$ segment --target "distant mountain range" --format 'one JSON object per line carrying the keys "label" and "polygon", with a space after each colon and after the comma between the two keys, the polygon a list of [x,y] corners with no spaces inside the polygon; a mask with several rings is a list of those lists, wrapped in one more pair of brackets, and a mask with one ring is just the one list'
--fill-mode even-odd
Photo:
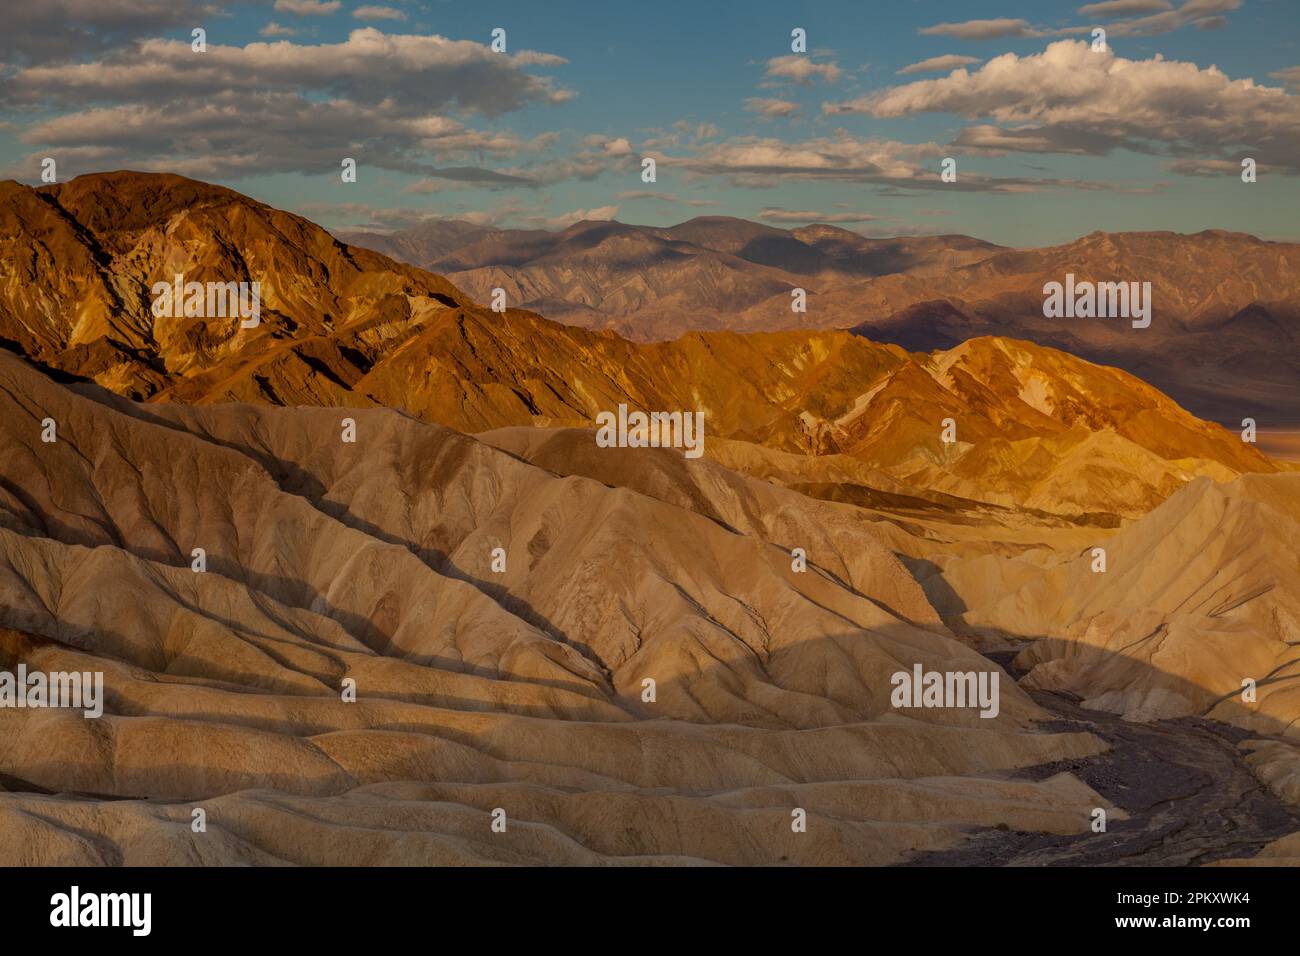
{"label": "distant mountain range", "polygon": [[[342,232],[340,238],[444,275],[479,302],[488,302],[493,288],[504,288],[509,303],[584,328],[611,329],[638,341],[670,339],[690,330],[774,330],[794,328],[845,328],[916,351],[941,350],[982,334],[1024,338],[1131,371],[1168,392],[1196,414],[1238,427],[1247,416],[1266,429],[1300,425],[1300,245],[1215,230],[1187,235],[1166,232],[1094,233],[1062,246],[1017,251],[961,235],[876,239],[824,224],[788,230],[727,217],[702,217],[667,228],[584,221],[560,232],[499,230],[455,220],[433,221],[397,234]],[[1149,329],[1136,329],[1117,319],[1045,319],[1043,284],[1063,281],[1069,272],[1081,281],[1151,281],[1154,318]],[[807,313],[791,311],[791,289],[807,289]]]}
{"label": "distant mountain range", "polygon": [[[665,229],[609,221],[584,221],[558,232],[492,229],[457,220],[433,220],[405,232],[339,232],[340,239],[444,275],[481,302],[487,302],[493,288],[505,288],[509,305],[538,311],[555,320],[587,328],[612,329],[629,338],[644,341],[673,338],[686,331],[730,329],[740,331],[842,326],[853,323],[829,323],[814,315],[799,318],[790,313],[790,290],[799,286],[813,292],[901,272],[921,276],[935,276],[999,252],[999,246],[962,236],[870,239],[834,226],[816,225],[790,231],[730,217],[701,217]],[[764,308],[775,303],[786,311],[768,315]]]}

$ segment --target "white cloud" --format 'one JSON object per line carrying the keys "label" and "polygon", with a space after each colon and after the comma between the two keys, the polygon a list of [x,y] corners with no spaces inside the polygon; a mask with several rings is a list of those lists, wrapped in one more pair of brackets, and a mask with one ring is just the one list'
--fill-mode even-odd
{"label": "white cloud", "polygon": [[260,36],[273,37],[291,37],[296,35],[297,31],[293,29],[279,24],[275,22],[269,22],[258,31]]}
{"label": "white cloud", "polygon": [[989,39],[1032,36],[1033,30],[1029,23],[1022,19],[999,18],[974,20],[952,23],[941,23],[918,30],[921,35],[931,35],[946,36],[964,39]]}
{"label": "white cloud", "polygon": [[809,55],[792,54],[773,58],[767,61],[765,75],[770,78],[791,81],[801,85],[809,85],[815,80],[819,79],[827,83],[836,83],[843,73],[834,61],[818,63]]}
{"label": "white cloud", "polygon": [[[508,132],[475,130],[447,116],[405,115],[340,100],[313,102],[293,93],[261,94],[225,93],[200,102],[184,100],[166,104],[128,104],[87,109],[39,122],[22,133],[22,142],[67,154],[69,149],[92,146],[105,151],[110,164],[145,169],[165,169],[208,178],[290,171],[317,175],[336,170],[339,159],[351,155],[363,165],[489,186],[538,185],[528,178],[482,167],[454,164],[487,155],[509,157],[546,148],[554,142],[550,133],[526,141]],[[268,128],[279,131],[277,136],[264,135]]]}
{"label": "white cloud", "polygon": [[840,182],[883,185],[911,190],[942,189],[952,191],[1034,192],[1049,188],[1106,189],[1106,184],[1073,180],[993,177],[967,172],[954,183],[940,182],[938,158],[954,153],[953,147],[930,143],[912,144],[880,139],[858,139],[841,130],[832,135],[792,143],[778,138],[739,137],[716,144],[703,145],[687,156],[656,155],[660,167],[680,168],[693,177],[724,177],[737,186],[768,189],[787,181]]}
{"label": "white cloud", "polygon": [[747,111],[754,112],[766,117],[785,117],[796,113],[799,109],[798,103],[772,98],[749,98],[745,100],[743,108]]}
{"label": "white cloud", "polygon": [[403,21],[407,19],[407,13],[392,7],[376,5],[356,7],[352,12],[352,16],[357,19],[378,21],[383,20]]}
{"label": "white cloud", "polygon": [[[767,176],[853,181],[881,177],[911,179],[922,172],[915,160],[922,155],[939,156],[938,144],[913,145],[881,140],[859,140],[843,133],[832,137],[822,137],[795,143],[775,138],[741,137],[704,148],[687,160],[665,159],[668,166],[679,162],[698,172],[738,176],[744,185],[751,179]],[[911,159],[901,158],[906,153]]]}
{"label": "white cloud", "polygon": [[879,118],[895,118],[929,112],[950,113],[970,119],[989,119],[1003,127],[979,126],[964,131],[955,144],[977,148],[1018,149],[1031,152],[1105,153],[1119,146],[1146,152],[1212,154],[1242,146],[1258,150],[1261,161],[1300,163],[1300,97],[1279,88],[1259,86],[1251,79],[1231,79],[1216,67],[1163,59],[1134,60],[1092,51],[1085,41],[1061,41],[1050,44],[1044,52],[1022,57],[1009,53],[992,59],[980,69],[893,87],[848,102],[823,104],[827,114],[861,114]]}
{"label": "white cloud", "polygon": [[1096,16],[1104,18],[1142,13],[1148,13],[1172,9],[1172,4],[1167,0],[1103,0],[1103,2],[1090,3],[1077,9],[1077,13],[1084,17],[1092,17]]}
{"label": "white cloud", "polygon": [[1268,75],[1273,78],[1282,80],[1286,84],[1294,86],[1300,86],[1300,66],[1294,66],[1278,71],[1272,72]]}
{"label": "white cloud", "polygon": [[954,69],[981,62],[981,58],[952,54],[932,57],[906,66],[898,70],[898,74],[906,75],[929,72],[949,72]]}
{"label": "white cloud", "polygon": [[225,9],[239,0],[41,0],[22,2],[14,1],[3,6],[3,28],[0,32],[0,63],[17,64],[60,61],[104,51],[158,31],[183,26],[187,28],[223,14]]}
{"label": "white cloud", "polygon": [[955,146],[989,155],[1003,155],[1008,152],[1084,154],[1108,151],[1119,143],[1114,137],[1101,138],[1084,134],[1077,135],[1072,138],[1064,136],[1058,131],[1045,131],[1034,128],[1006,129],[993,125],[980,124],[964,127],[953,141]]}
{"label": "white cloud", "polygon": [[1241,7],[1241,0],[1186,0],[1180,6],[1174,9],[1135,19],[1128,19],[1106,25],[1108,35],[1120,37],[1129,36],[1151,36],[1164,34],[1190,25],[1205,29],[1221,28],[1226,22],[1226,18],[1216,15],[1233,11]]}
{"label": "white cloud", "polygon": [[142,42],[138,47],[91,63],[30,67],[10,76],[6,91],[12,99],[79,103],[127,98],[164,103],[184,94],[205,97],[219,91],[314,90],[371,104],[385,103],[391,109],[417,105],[423,110],[452,107],[497,115],[533,102],[563,102],[567,94],[555,89],[550,79],[525,72],[523,66],[565,64],[564,58],[527,51],[512,55],[494,53],[484,44],[432,35],[386,34],[371,26],[353,30],[346,40],[336,43],[298,44],[287,41],[255,42],[242,46],[210,44],[202,58],[195,58],[188,41],[155,39]]}
{"label": "white cloud", "polygon": [[[1239,8],[1243,0],[1185,0],[1177,9],[1166,3],[1158,5],[1138,0],[1112,0],[1082,7],[1078,12],[1083,16],[1099,15],[1107,21],[1106,30],[1109,37],[1150,36],[1168,33],[1186,26],[1195,26],[1202,29],[1216,29],[1226,24],[1226,19],[1219,15]],[[996,18],[937,24],[918,30],[922,34],[973,40],[985,40],[1003,38],[1035,38],[1058,37],[1089,33],[1093,25],[1052,28],[1037,27],[1021,18]],[[1110,18],[1125,13],[1138,13],[1150,10],[1160,11],[1144,17],[1128,18],[1110,22]]]}
{"label": "white cloud", "polygon": [[301,16],[310,15],[331,15],[341,8],[341,0],[275,0],[274,6],[275,10]]}

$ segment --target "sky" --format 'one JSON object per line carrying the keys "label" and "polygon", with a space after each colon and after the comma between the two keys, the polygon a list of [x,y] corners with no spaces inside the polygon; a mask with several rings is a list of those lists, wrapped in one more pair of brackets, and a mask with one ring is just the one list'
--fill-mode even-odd
{"label": "sky", "polygon": [[[1016,247],[1060,244],[1094,231],[1230,229],[1273,239],[1300,239],[1300,0],[933,0],[716,1],[366,2],[351,0],[44,0],[11,6],[0,50],[0,177],[39,185],[43,159],[54,158],[57,179],[112,169],[170,171],[227,186],[335,229],[401,229],[441,216],[501,227],[560,229],[587,218],[665,226],[701,215],[737,216],[787,228],[824,221],[871,236],[961,233]],[[357,160],[355,183],[340,176],[344,157]],[[1255,161],[1256,182],[1241,181],[1245,158]],[[955,161],[955,182],[939,175],[945,158]],[[655,159],[655,182],[642,181],[646,158]],[[806,51],[792,49],[795,29],[806,34]],[[494,30],[504,30],[504,51],[492,49]],[[203,50],[194,50],[194,29],[205,30]]]}

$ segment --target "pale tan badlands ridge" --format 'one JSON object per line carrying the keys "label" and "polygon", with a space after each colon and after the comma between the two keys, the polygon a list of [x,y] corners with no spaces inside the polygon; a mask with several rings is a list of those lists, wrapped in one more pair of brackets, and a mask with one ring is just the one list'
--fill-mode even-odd
{"label": "pale tan badlands ridge", "polygon": [[[0,861],[35,863],[896,863],[955,848],[988,829],[1086,839],[1095,807],[1120,824],[1129,816],[1075,770],[1109,754],[1101,736],[1044,723],[1054,716],[1003,672],[998,717],[952,708],[896,710],[889,701],[895,671],[997,671],[981,651],[1017,652],[1025,687],[1077,695],[1090,707],[1140,721],[1207,714],[1248,732],[1240,751],[1277,798],[1300,804],[1299,474],[1129,374],[1023,341],[988,336],[924,355],[845,332],[706,333],[650,344],[479,307],[443,278],[340,243],[315,225],[223,189],[175,177],[114,173],[40,189],[0,185],[0,670],[104,670],[107,714],[0,709]],[[263,323],[152,316],[148,288],[180,271],[188,279],[263,282]],[[618,407],[705,412],[705,458],[690,461],[677,449],[596,447],[594,417]],[[1260,683],[1256,704],[1232,699],[1245,677]],[[807,833],[791,832],[791,809],[807,810]],[[207,810],[208,833],[190,830],[193,808]],[[1094,547],[1107,549],[1107,571],[1091,571]],[[492,832],[493,809],[506,810],[508,831]],[[943,419],[956,421],[957,442],[941,441]],[[206,550],[207,571],[191,570],[193,548]],[[792,549],[806,550],[808,570],[793,570]]]}
{"label": "pale tan badlands ridge", "polygon": [[[791,522],[824,529],[808,546],[812,570],[799,575],[769,532],[746,522],[743,496],[718,518],[586,478],[557,476],[468,437],[385,410],[357,412],[358,443],[339,443],[335,411],[135,406],[54,385],[17,359],[0,355],[5,473],[0,579],[6,663],[53,669],[104,669],[109,712],[97,722],[66,711],[0,710],[0,771],[12,791],[0,797],[3,858],[20,862],[560,862],[889,863],[916,849],[948,847],[971,825],[1084,833],[1092,808],[1109,804],[1068,773],[1035,782],[1008,778],[1006,770],[1099,752],[1091,735],[1035,732],[1039,709],[1007,680],[996,719],[941,708],[900,714],[889,707],[889,674],[901,668],[980,669],[988,663],[950,636],[903,566],[839,508],[729,474],[734,494],[777,497]],[[191,807],[208,810],[209,833],[190,832]],[[59,421],[58,443],[39,443],[42,418]],[[358,703],[342,703],[338,689],[345,677],[357,680]],[[488,554],[504,546],[509,570],[493,577]],[[208,573],[189,569],[192,546],[207,548]],[[792,807],[809,811],[808,833],[790,831]],[[508,833],[491,833],[490,811],[507,809]],[[658,680],[657,702],[640,702],[643,678]]]}

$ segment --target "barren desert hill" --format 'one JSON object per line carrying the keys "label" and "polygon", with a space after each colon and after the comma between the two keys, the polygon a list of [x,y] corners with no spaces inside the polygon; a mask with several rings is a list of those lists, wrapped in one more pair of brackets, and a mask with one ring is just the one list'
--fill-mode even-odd
{"label": "barren desert hill", "polygon": [[[1086,833],[1094,806],[1124,814],[1068,772],[1030,780],[1010,771],[1104,751],[1091,734],[1040,731],[1041,709],[1007,680],[996,718],[969,710],[892,708],[890,675],[904,668],[983,670],[994,666],[947,633],[905,568],[840,509],[733,475],[714,515],[586,478],[556,475],[468,436],[385,409],[355,410],[357,442],[341,441],[339,409],[135,404],[91,385],[60,385],[15,356],[0,354],[0,652],[6,665],[105,672],[106,715],[32,709],[0,711],[0,812],[5,853],[33,863],[281,862],[884,863],[960,843],[971,828],[1008,827],[1058,835]],[[787,535],[821,524],[826,530],[807,539],[808,571],[793,571]],[[785,524],[739,523],[747,501],[779,503]],[[206,837],[179,825],[196,805],[209,813]],[[508,834],[491,832],[493,809],[508,813]],[[808,812],[807,834],[793,833],[793,809]],[[57,423],[56,441],[41,441],[47,418]]]}
{"label": "barren desert hill", "polygon": [[[1022,686],[1076,696],[1085,707],[1143,721],[1202,715],[1241,727],[1264,738],[1244,743],[1258,774],[1286,800],[1300,801],[1300,568],[1295,556],[1300,539],[1300,474],[1246,475],[1222,484],[1201,478],[1186,486],[1146,516],[1107,538],[1053,554],[1040,549],[1012,557],[987,554],[938,560],[950,599],[939,609],[958,632],[1022,647],[1015,665],[1028,672]],[[1097,545],[1103,548],[1104,565],[1098,565]]]}
{"label": "barren desert hill", "polygon": [[[277,416],[253,406],[129,406],[114,400],[97,401],[59,388],[11,356],[0,356],[8,418],[5,443],[7,526],[21,533],[56,529],[60,542],[87,548],[117,547],[145,560],[187,567],[192,547],[204,547],[209,570],[277,595],[278,601],[332,617],[372,651],[474,671],[503,670],[553,686],[626,685],[631,706],[640,674],[617,675],[634,660],[638,668],[666,647],[680,649],[687,634],[704,648],[721,641],[723,625],[757,649],[810,644],[799,637],[820,620],[827,630],[904,623],[933,634],[945,634],[923,594],[893,555],[864,535],[851,547],[806,545],[810,562],[833,573],[793,573],[787,544],[773,548],[754,526],[744,535],[720,521],[587,479],[561,479],[456,432],[381,410],[354,412],[358,441],[344,442],[338,409],[303,409]],[[815,725],[818,711],[791,705],[782,721]],[[385,573],[365,572],[364,547],[375,547]],[[47,417],[57,423],[57,442],[39,441]],[[691,581],[664,580],[665,570],[688,567]],[[504,570],[492,571],[493,549],[504,548]],[[845,704],[871,707],[861,688]],[[771,597],[747,582],[770,579]],[[702,705],[695,694],[680,701],[690,712]],[[806,499],[790,494],[786,507],[803,508]],[[857,574],[846,571],[846,557],[864,566]],[[229,514],[231,494],[247,505]],[[712,623],[690,622],[703,609]],[[579,635],[578,644],[555,639],[564,634]],[[327,548],[322,535],[340,539]],[[862,594],[844,586],[855,579]]]}
{"label": "barren desert hill", "polygon": [[[369,251],[346,247],[307,220],[273,209],[233,191],[173,175],[114,172],[79,177],[67,183],[31,188],[12,182],[0,183],[0,334],[10,348],[56,369],[91,378],[126,395],[149,396],[174,378],[212,367],[247,349],[266,348],[269,339],[291,337],[308,340],[341,324],[407,313],[416,296],[425,308],[457,303],[459,292],[441,277],[401,265]],[[202,318],[153,314],[153,283],[173,283],[176,273],[198,282],[260,282],[261,326],[242,329],[239,320],[207,323]]]}
{"label": "barren desert hill", "polygon": [[[894,497],[858,504],[822,502],[817,510],[790,508],[792,491],[763,482],[741,487],[739,476],[711,461],[687,461],[664,449],[592,454],[587,432],[517,428],[485,433],[481,438],[559,474],[583,475],[711,514],[781,542],[828,535],[837,553],[857,554],[862,538],[880,538],[906,562],[944,620],[961,638],[991,650],[1019,649],[1015,667],[1027,672],[1021,686],[1080,699],[1084,707],[1143,721],[1205,716],[1248,732],[1241,746],[1257,776],[1287,802],[1300,803],[1300,571],[1294,554],[1300,539],[1300,474],[1245,475],[1224,484],[1198,478],[1147,516],[1122,529],[1054,529],[1014,511],[1006,514]],[[1257,685],[1251,701],[1240,696],[1247,678]],[[1099,546],[1106,564],[1096,564]]]}
{"label": "barren desert hill", "polygon": [[[1300,474],[1247,475],[1223,485],[1201,478],[1107,541],[1105,572],[1095,572],[1092,551],[1062,557],[1028,585],[990,605],[976,587],[965,594],[971,609],[962,618],[968,626],[997,628],[1005,633],[1056,638],[1037,642],[1025,663],[1043,664],[1038,680],[1052,679],[1090,698],[1101,694],[1092,705],[1143,719],[1209,711],[1222,700],[1229,711],[1245,677],[1252,677],[1260,684],[1258,714],[1297,710],[1300,675],[1300,573],[1294,551],[1300,539]],[[1108,666],[1129,668],[1147,657],[1162,662],[1165,670],[1189,678],[1184,687],[1204,687],[1203,695],[1191,700],[1106,675],[1088,649],[1123,649]],[[1069,651],[1061,640],[1069,634]]]}
{"label": "barren desert hill", "polygon": [[[983,337],[942,353],[919,355],[843,332],[693,333],[669,342],[638,344],[615,335],[563,326],[521,309],[498,313],[476,306],[443,278],[340,243],[313,224],[223,189],[173,176],[113,172],[34,190],[11,183],[2,194],[6,279],[0,286],[0,335],[11,349],[52,368],[94,380],[124,395],[185,403],[248,402],[287,405],[391,407],[468,432],[521,424],[590,424],[598,413],[618,408],[704,412],[708,434],[806,454],[846,454],[924,491],[1110,521],[1143,513],[1199,473],[1221,478],[1279,467],[1229,432],[1199,421],[1135,378],[1030,343]],[[261,282],[262,321],[247,329],[235,318],[154,316],[149,290],[177,274],[196,281]],[[942,441],[946,420],[955,423],[954,441]]]}

